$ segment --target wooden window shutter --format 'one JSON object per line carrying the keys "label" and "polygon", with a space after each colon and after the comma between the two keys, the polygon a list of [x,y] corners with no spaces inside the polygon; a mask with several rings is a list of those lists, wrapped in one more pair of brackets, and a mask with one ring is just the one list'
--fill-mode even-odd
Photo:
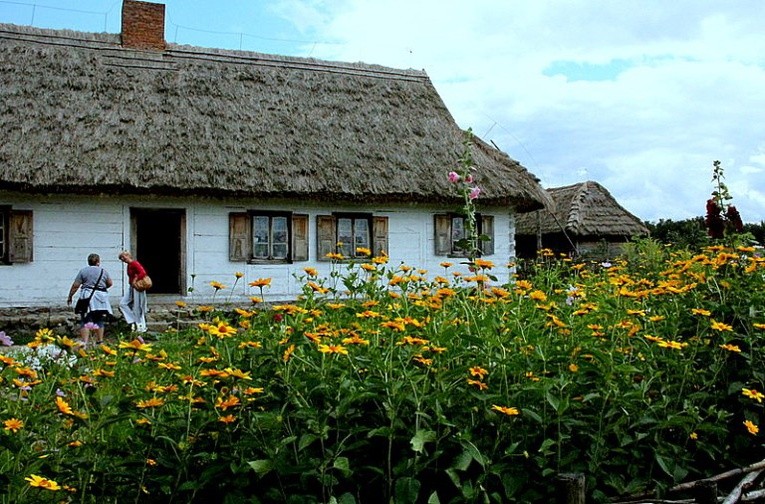
{"label": "wooden window shutter", "polygon": [[494,247],[495,240],[494,239],[494,217],[489,215],[481,215],[481,235],[490,239],[488,241],[480,240],[480,248],[483,255],[493,255],[495,250]]}
{"label": "wooden window shutter", "polygon": [[382,216],[375,216],[373,219],[373,255],[378,257],[384,254],[389,255],[388,226],[388,217]]}
{"label": "wooden window shutter", "polygon": [[336,246],[336,220],[334,216],[320,215],[317,218],[317,261],[329,261],[330,259],[326,257],[327,254],[335,252]]}
{"label": "wooden window shutter", "polygon": [[229,213],[229,260],[233,262],[246,262],[251,258],[252,252],[252,240],[251,219],[249,214],[244,212]]}
{"label": "wooden window shutter", "polygon": [[309,256],[308,243],[308,238],[309,234],[308,227],[308,215],[302,214],[293,214],[292,219],[292,261],[307,261]]}
{"label": "wooden window shutter", "polygon": [[449,215],[445,214],[436,214],[434,217],[435,241],[435,255],[442,256],[448,255],[451,251],[452,247],[451,240],[451,219]]}
{"label": "wooden window shutter", "polygon": [[8,259],[10,263],[28,263],[33,261],[33,212],[30,210],[11,210],[9,214],[9,240]]}

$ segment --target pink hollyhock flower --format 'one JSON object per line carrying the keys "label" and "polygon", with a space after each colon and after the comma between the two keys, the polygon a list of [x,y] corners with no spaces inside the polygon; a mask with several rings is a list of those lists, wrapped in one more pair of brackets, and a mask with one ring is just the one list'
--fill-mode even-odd
{"label": "pink hollyhock flower", "polygon": [[474,177],[472,174],[468,174],[465,178],[465,183],[470,184],[474,182]]}
{"label": "pink hollyhock flower", "polygon": [[454,171],[450,171],[448,174],[448,178],[449,182],[453,183],[457,183],[460,179],[460,175]]}
{"label": "pink hollyhock flower", "polygon": [[477,199],[481,192],[481,190],[479,187],[475,187],[470,190],[469,197],[469,199],[472,200]]}

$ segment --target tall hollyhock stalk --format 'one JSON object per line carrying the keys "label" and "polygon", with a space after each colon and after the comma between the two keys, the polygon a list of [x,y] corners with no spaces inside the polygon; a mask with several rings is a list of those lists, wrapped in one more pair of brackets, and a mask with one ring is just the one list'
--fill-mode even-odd
{"label": "tall hollyhock stalk", "polygon": [[743,223],[740,215],[736,207],[728,203],[732,198],[727,187],[723,181],[724,177],[724,171],[719,160],[713,161],[713,182],[716,186],[711,198],[707,201],[705,223],[708,234],[711,238],[718,239],[724,238],[726,234],[739,233],[743,232]]}
{"label": "tall hollyhock stalk", "polygon": [[458,192],[463,198],[462,213],[465,219],[465,237],[459,244],[461,248],[465,250],[471,264],[472,265],[480,252],[480,238],[477,223],[475,201],[481,193],[481,189],[475,182],[475,169],[470,148],[472,143],[472,130],[468,129],[465,136],[463,153],[458,166],[455,170],[448,173],[447,178],[456,187]]}

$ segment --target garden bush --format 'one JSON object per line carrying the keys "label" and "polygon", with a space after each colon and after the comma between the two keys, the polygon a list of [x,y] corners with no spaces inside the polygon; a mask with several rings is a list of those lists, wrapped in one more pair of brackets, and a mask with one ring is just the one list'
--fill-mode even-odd
{"label": "garden bush", "polygon": [[179,318],[190,311],[203,321],[190,329],[170,331],[145,340],[128,333],[100,347],[83,348],[66,336],[42,329],[24,351],[12,348],[0,354],[0,502],[160,502],[293,503],[441,502],[548,502],[554,499],[554,475],[563,472],[584,473],[590,501],[651,491],[660,496],[675,483],[703,477],[764,458],[758,427],[763,421],[765,261],[752,248],[712,246],[697,254],[651,245],[652,262],[637,251],[634,262],[582,263],[544,253],[508,285],[497,285],[491,274],[497,268],[513,267],[476,258],[470,275],[453,273],[453,264],[442,263],[443,271],[427,272],[378,257],[357,264],[337,260],[329,277],[321,278],[309,267],[301,277],[303,296],[294,303],[264,305],[269,279],[253,282],[262,292],[249,306],[234,306],[225,295],[216,306],[188,307],[179,300]]}

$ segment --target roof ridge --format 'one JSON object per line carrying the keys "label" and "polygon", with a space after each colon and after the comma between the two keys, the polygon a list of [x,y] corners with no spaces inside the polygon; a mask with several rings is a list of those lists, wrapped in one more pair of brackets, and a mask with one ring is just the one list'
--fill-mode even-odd
{"label": "roof ridge", "polygon": [[168,43],[165,51],[155,51],[122,47],[120,34],[85,32],[63,29],[52,29],[0,23],[0,38],[10,39],[44,44],[106,50],[124,51],[142,55],[155,62],[163,56],[167,56],[180,59],[227,63],[238,63],[254,65],[310,70],[412,81],[430,80],[425,70],[399,69],[360,62],[354,63],[324,60],[313,58],[281,55],[241,50],[214,48]]}

